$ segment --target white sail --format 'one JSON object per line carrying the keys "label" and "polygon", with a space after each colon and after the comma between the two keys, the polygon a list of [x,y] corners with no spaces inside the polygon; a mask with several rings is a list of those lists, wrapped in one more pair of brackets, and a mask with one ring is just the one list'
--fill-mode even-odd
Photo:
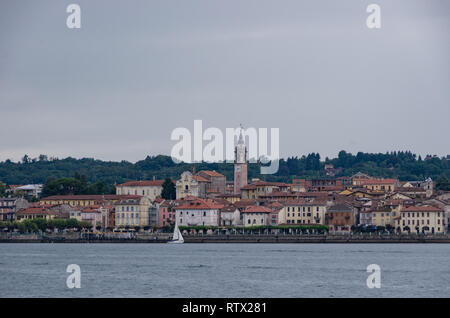
{"label": "white sail", "polygon": [[178,241],[179,239],[180,234],[181,234],[177,224],[176,224],[174,229],[173,238],[172,238],[174,241]]}
{"label": "white sail", "polygon": [[180,230],[179,229],[177,223],[175,225],[174,232],[173,236],[172,241],[168,242],[171,243],[184,243],[184,240]]}

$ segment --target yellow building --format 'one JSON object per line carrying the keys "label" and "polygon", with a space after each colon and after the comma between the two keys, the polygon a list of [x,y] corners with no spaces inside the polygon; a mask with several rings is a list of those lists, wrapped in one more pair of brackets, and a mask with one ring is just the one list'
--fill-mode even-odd
{"label": "yellow building", "polygon": [[149,225],[150,201],[148,197],[141,197],[135,198],[123,199],[116,203],[115,208],[115,223],[116,227],[127,226],[138,226],[143,227]]}
{"label": "yellow building", "polygon": [[303,200],[294,200],[290,201],[283,202],[284,206],[279,213],[278,222],[280,224],[302,225],[315,224],[325,224],[325,217],[327,209],[326,202],[323,201],[307,202]]}
{"label": "yellow building", "polygon": [[403,233],[413,233],[438,234],[446,233],[448,229],[448,226],[444,211],[442,209],[432,206],[424,205],[426,206],[412,206],[402,209],[399,215],[395,220],[396,231]]}
{"label": "yellow building", "polygon": [[42,198],[40,201],[41,204],[50,205],[56,205],[67,204],[72,207],[76,207],[80,206],[82,207],[96,205],[106,203],[111,204],[115,204],[120,200],[126,198],[134,198],[142,196],[130,195],[58,195]]}
{"label": "yellow building", "polygon": [[66,206],[32,206],[27,208],[19,210],[16,214],[16,220],[20,222],[20,221],[27,220],[40,219],[51,220],[57,218],[69,218],[70,214],[69,215],[70,208]]}
{"label": "yellow building", "polygon": [[233,203],[237,202],[241,200],[241,198],[240,194],[225,194],[221,195],[217,195],[213,197],[219,199],[224,199],[231,203]]}
{"label": "yellow building", "polygon": [[398,186],[399,184],[398,180],[396,179],[371,179],[363,181],[362,186],[368,189],[373,191],[394,192]]}
{"label": "yellow building", "polygon": [[284,183],[278,182],[269,182],[257,180],[241,188],[241,199],[255,199],[263,195],[269,194],[273,192],[287,192],[291,189],[292,185]]}
{"label": "yellow building", "polygon": [[371,221],[372,225],[381,226],[385,227],[389,225],[393,227],[395,227],[395,219],[398,215],[398,211],[392,211],[390,208],[386,207],[381,207],[383,208],[375,209],[370,211],[371,215]]}
{"label": "yellow building", "polygon": [[177,200],[192,196],[198,197],[201,196],[201,192],[203,192],[203,196],[205,196],[206,190],[201,191],[200,186],[200,182],[204,181],[205,182],[209,182],[205,178],[201,177],[194,176],[190,171],[186,171],[181,174],[181,178],[176,181],[176,198]]}

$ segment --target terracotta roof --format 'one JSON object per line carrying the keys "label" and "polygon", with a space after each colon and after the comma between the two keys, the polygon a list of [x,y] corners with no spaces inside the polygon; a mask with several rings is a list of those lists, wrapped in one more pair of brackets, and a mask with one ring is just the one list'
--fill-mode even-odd
{"label": "terracotta roof", "polygon": [[198,175],[194,175],[193,178],[194,179],[198,182],[210,182],[209,180],[203,177]]}
{"label": "terracotta roof", "polygon": [[117,187],[130,186],[162,186],[162,185],[164,182],[164,180],[150,180],[148,181],[132,181],[126,182],[122,184],[117,185]]}
{"label": "terracotta roof", "polygon": [[345,204],[338,204],[333,206],[328,209],[328,212],[346,212],[353,211],[353,206],[343,203]]}
{"label": "terracotta roof", "polygon": [[18,215],[31,214],[50,214],[51,211],[49,209],[45,208],[36,207],[33,207],[29,208],[23,209],[17,212]]}
{"label": "terracotta roof", "polygon": [[443,212],[443,210],[439,208],[433,206],[429,206],[425,205],[426,206],[412,206],[402,209],[401,212]]}
{"label": "terracotta roof", "polygon": [[131,199],[141,198],[143,196],[137,195],[56,195],[47,197],[41,199],[41,201],[58,200],[92,200],[97,201],[110,200]]}
{"label": "terracotta roof", "polygon": [[179,206],[174,209],[179,210],[211,210],[220,209],[224,206],[221,204],[219,204],[211,200],[198,199],[186,203]]}
{"label": "terracotta roof", "polygon": [[288,187],[292,185],[290,184],[279,182],[272,182],[260,180],[256,181],[254,181],[249,184],[249,185],[260,186],[273,186],[284,187]]}
{"label": "terracotta roof", "polygon": [[14,189],[22,186],[24,185],[9,185],[9,189],[11,190],[15,190]]}
{"label": "terracotta roof", "polygon": [[364,185],[370,185],[387,184],[392,184],[396,182],[398,180],[394,179],[369,179],[363,182]]}
{"label": "terracotta roof", "polygon": [[262,206],[250,206],[246,208],[242,213],[271,213],[272,211],[272,210],[266,207]]}
{"label": "terracotta roof", "polygon": [[237,210],[237,208],[233,205],[227,205],[229,206],[225,206],[220,209],[221,212],[233,212]]}
{"label": "terracotta roof", "polygon": [[221,194],[220,197],[227,198],[239,198],[242,196],[239,194],[234,194],[224,193],[226,194]]}
{"label": "terracotta roof", "polygon": [[307,201],[303,199],[298,199],[296,200],[289,200],[284,202],[284,205],[287,206],[311,206],[322,205],[326,205],[326,201],[325,200],[321,200]]}
{"label": "terracotta roof", "polygon": [[198,172],[199,173],[203,173],[208,175],[212,177],[224,177],[224,175],[213,170],[203,170]]}
{"label": "terracotta roof", "polygon": [[254,205],[256,202],[256,200],[250,199],[243,199],[241,200],[240,200],[234,203],[235,206],[238,207],[242,208],[243,207]]}

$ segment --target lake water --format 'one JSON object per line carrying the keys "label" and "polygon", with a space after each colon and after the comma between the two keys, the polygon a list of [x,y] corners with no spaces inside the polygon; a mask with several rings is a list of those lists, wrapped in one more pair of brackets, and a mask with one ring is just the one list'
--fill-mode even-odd
{"label": "lake water", "polygon": [[[450,297],[450,244],[0,244],[0,297],[298,297]],[[81,269],[81,289],[69,289],[66,285],[67,274],[66,269],[69,264],[78,264]],[[378,264],[381,268],[381,289],[369,289],[366,285],[368,274],[366,269],[369,264]]]}

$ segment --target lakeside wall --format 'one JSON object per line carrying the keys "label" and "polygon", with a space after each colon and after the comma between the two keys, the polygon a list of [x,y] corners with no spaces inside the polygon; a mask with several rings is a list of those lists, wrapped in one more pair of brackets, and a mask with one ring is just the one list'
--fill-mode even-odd
{"label": "lakeside wall", "polygon": [[[450,243],[450,235],[351,235],[185,235],[185,243]],[[159,235],[141,234],[127,237],[123,236],[111,236],[105,237],[97,236],[81,237],[79,233],[67,235],[42,236],[37,234],[19,235],[5,235],[3,232],[0,236],[0,243],[166,243],[170,238],[171,234],[157,234]]]}

